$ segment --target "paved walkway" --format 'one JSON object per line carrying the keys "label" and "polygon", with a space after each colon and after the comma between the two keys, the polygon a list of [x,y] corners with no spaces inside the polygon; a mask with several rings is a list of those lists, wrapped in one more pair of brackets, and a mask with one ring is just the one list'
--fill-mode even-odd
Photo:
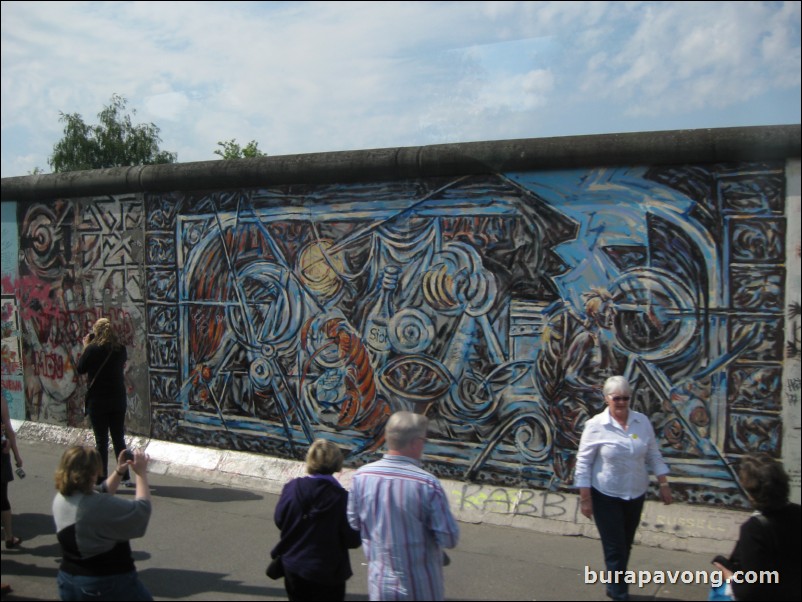
{"label": "paved walkway", "polygon": [[[272,521],[277,495],[252,488],[211,483],[154,472],[150,478],[153,489],[154,511],[146,537],[131,542],[140,575],[157,600],[285,600],[282,582],[273,582],[263,575],[269,551],[279,535]],[[545,534],[525,529],[461,522],[461,542],[450,554],[453,563],[446,569],[446,593],[448,600],[605,600],[603,585],[585,583],[585,575],[604,568],[599,540],[583,537]],[[28,477],[10,484],[10,497],[14,514],[14,533],[25,540],[20,550],[2,551],[2,579],[15,590],[3,600],[57,600],[55,580],[60,554],[52,519],[53,473],[67,443],[20,438],[20,448]],[[630,568],[656,579],[662,574],[666,583],[632,587],[633,600],[705,600],[709,587],[703,583],[682,583],[683,578],[708,575],[711,554],[683,552],[635,545]],[[354,576],[348,583],[348,600],[367,600],[366,568],[361,550],[351,550]],[[122,490],[118,495],[133,495],[132,490]],[[724,542],[722,552],[728,552],[731,544]]]}

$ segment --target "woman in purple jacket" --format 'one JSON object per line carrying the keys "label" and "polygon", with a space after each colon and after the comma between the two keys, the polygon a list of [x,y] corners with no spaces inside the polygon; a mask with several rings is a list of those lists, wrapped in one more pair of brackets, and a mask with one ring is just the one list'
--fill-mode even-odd
{"label": "woman in purple jacket", "polygon": [[272,559],[280,555],[284,570],[285,588],[290,601],[341,601],[345,599],[345,582],[352,574],[348,549],[361,546],[360,534],[349,526],[346,514],[347,492],[332,475],[342,469],[343,457],[338,447],[330,441],[318,439],[309,448],[306,458],[308,476],[294,479],[284,486],[274,514],[275,523],[281,531],[280,541],[271,552]]}

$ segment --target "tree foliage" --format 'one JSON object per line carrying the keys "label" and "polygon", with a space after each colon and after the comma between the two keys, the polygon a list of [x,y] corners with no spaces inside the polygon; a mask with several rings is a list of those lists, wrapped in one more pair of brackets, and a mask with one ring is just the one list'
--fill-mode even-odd
{"label": "tree foliage", "polygon": [[258,143],[254,140],[250,141],[245,147],[241,147],[236,141],[236,139],[232,139],[228,141],[218,141],[217,145],[222,148],[214,151],[214,154],[218,155],[225,160],[233,159],[248,158],[267,156],[267,154],[258,149]]}
{"label": "tree foliage", "polygon": [[[127,101],[123,96],[113,94],[109,105],[104,107],[98,115],[99,123],[95,125],[87,125],[80,114],[74,113],[70,114],[60,113],[60,119],[65,125],[63,138],[53,146],[53,155],[47,160],[54,172],[62,172],[123,166],[175,163],[177,154],[159,150],[160,129],[152,123],[134,125],[130,114],[125,112]],[[131,114],[137,113],[133,108]]]}

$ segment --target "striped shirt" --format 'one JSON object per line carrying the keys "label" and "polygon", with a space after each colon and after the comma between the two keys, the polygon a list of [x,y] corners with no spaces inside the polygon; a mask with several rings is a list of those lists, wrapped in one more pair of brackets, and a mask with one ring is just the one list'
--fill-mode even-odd
{"label": "striped shirt", "polygon": [[438,479],[421,468],[417,460],[403,456],[387,454],[380,460],[359,468],[353,476],[348,502],[348,518],[352,527],[360,531],[364,553],[368,561],[369,596],[371,600],[444,600],[443,565],[443,549],[456,547],[459,536],[459,528],[451,512],[446,495]]}

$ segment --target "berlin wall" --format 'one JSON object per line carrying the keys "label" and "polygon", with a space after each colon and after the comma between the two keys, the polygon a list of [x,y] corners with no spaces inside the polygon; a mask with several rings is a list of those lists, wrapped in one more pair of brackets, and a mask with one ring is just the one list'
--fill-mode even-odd
{"label": "berlin wall", "polygon": [[[330,439],[346,450],[350,468],[375,459],[383,448],[383,427],[393,410],[424,412],[431,420],[426,467],[443,478],[463,482],[462,505],[521,505],[520,491],[536,500],[571,490],[571,474],[584,422],[604,407],[600,388],[607,376],[623,373],[635,386],[634,408],[651,417],[678,498],[690,504],[747,508],[737,477],[737,461],[746,453],[762,450],[782,459],[792,477],[792,498],[800,499],[800,126],[792,125],[503,141],[123,168],[2,179],[3,392],[16,419],[68,426],[82,423],[86,380],[75,373],[83,336],[99,316],[109,317],[127,344],[128,432],[160,440],[298,459],[317,437]],[[492,493],[499,487],[519,490],[513,501]]]}

